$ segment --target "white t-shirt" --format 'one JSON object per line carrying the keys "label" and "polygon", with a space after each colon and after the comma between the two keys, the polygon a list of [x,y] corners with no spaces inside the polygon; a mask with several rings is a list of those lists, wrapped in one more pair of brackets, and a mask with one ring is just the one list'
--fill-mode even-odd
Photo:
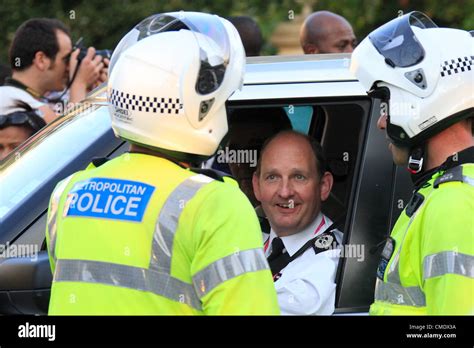
{"label": "white t-shirt", "polygon": [[[11,86],[0,86],[0,114],[3,115],[11,113],[17,111],[24,111],[20,108],[14,107],[17,100],[24,102],[29,105],[34,109],[39,109],[39,107],[46,105],[46,104],[36,99],[31,95],[27,92],[19,88]],[[44,117],[42,113],[39,110],[38,113],[41,117]]]}

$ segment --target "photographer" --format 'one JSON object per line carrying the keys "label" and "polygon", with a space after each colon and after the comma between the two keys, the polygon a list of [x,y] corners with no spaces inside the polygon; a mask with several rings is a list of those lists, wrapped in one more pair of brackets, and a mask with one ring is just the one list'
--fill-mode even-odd
{"label": "photographer", "polygon": [[25,21],[16,32],[9,53],[12,71],[12,78],[6,80],[5,85],[0,87],[0,114],[15,111],[12,107],[19,101],[25,102],[33,108],[38,110],[46,122],[50,122],[58,116],[48,104],[52,101],[45,98],[47,92],[62,91],[69,87],[70,102],[75,103],[84,99],[87,93],[101,83],[107,80],[108,59],[103,59],[101,55],[96,55],[94,47],[89,47],[76,72],[80,50],[73,48],[69,30],[61,21],[54,19],[41,18]]}

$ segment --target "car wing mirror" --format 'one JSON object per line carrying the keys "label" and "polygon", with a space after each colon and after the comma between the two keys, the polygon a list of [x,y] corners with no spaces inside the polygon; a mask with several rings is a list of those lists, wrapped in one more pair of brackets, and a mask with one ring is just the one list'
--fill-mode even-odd
{"label": "car wing mirror", "polygon": [[47,314],[49,302],[52,277],[47,251],[40,251],[34,258],[28,257],[16,257],[0,259],[0,314],[30,314],[43,315]]}

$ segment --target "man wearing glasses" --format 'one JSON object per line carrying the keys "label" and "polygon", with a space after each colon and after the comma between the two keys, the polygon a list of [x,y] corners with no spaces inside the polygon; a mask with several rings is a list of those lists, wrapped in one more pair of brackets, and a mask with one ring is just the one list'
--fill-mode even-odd
{"label": "man wearing glasses", "polygon": [[7,79],[5,85],[0,87],[0,114],[6,114],[19,110],[16,106],[18,101],[24,102],[40,112],[45,121],[50,122],[59,115],[47,104],[46,93],[65,90],[69,85],[70,98],[68,102],[75,103],[84,99],[88,91],[107,79],[107,68],[108,60],[102,61],[102,57],[95,54],[95,49],[91,47],[87,50],[87,54],[82,60],[74,79],[70,85],[70,77],[76,68],[79,49],[73,50],[70,33],[63,23],[55,19],[40,18],[27,20],[16,31],[9,53],[12,72],[12,78]]}

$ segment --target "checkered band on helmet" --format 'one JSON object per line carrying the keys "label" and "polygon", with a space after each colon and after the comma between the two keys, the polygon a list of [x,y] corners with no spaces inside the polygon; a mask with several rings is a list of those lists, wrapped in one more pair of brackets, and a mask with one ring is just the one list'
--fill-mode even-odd
{"label": "checkered band on helmet", "polygon": [[109,102],[115,107],[116,107],[133,111],[139,111],[167,114],[179,114],[183,108],[183,105],[178,98],[153,97],[131,94],[112,89],[109,98]]}
{"label": "checkered band on helmet", "polygon": [[441,75],[442,77],[463,72],[470,71],[472,70],[471,66],[474,65],[474,56],[466,57],[467,56],[463,57],[460,57],[456,59],[452,59],[444,62],[441,66]]}

